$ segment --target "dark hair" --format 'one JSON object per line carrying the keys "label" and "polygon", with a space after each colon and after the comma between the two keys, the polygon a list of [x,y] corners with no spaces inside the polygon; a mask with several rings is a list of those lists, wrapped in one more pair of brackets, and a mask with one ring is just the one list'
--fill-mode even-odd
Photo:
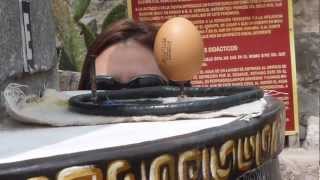
{"label": "dark hair", "polygon": [[91,73],[90,68],[94,65],[93,60],[94,62],[96,57],[109,47],[119,42],[129,40],[127,39],[132,39],[136,41],[147,48],[153,51],[155,36],[157,32],[156,28],[148,24],[141,22],[136,22],[129,20],[122,20],[113,24],[108,28],[106,29],[99,35],[88,49],[87,53],[82,69],[81,76],[78,89],[81,90],[89,89],[88,85],[90,81]]}

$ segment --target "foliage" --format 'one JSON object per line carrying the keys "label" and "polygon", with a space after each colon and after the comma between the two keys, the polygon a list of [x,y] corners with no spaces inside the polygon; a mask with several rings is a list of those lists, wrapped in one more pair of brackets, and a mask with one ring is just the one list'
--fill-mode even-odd
{"label": "foliage", "polygon": [[82,36],[79,32],[79,30],[71,15],[69,7],[65,0],[53,0],[53,11],[55,19],[56,28],[57,34],[58,39],[61,44],[58,50],[58,56],[60,64],[60,68],[64,70],[78,71],[81,69],[81,65],[85,56],[86,50],[85,42]]}
{"label": "foliage", "polygon": [[84,15],[87,9],[88,8],[91,1],[92,0],[77,0],[75,1],[74,2],[74,14],[73,16],[75,21],[78,22]]}
{"label": "foliage", "polygon": [[[59,61],[60,63],[59,68],[63,70],[80,71],[84,60],[87,48],[93,43],[96,37],[97,31],[80,21],[86,13],[91,2],[91,0],[53,0],[53,10],[55,18],[57,30],[57,35],[58,39],[61,43],[61,47],[57,49]],[[105,28],[112,23],[120,19],[127,17],[127,9],[125,1],[123,1],[112,9],[108,15],[104,18],[102,28]]]}
{"label": "foliage", "polygon": [[79,27],[83,30],[82,31],[81,33],[83,34],[85,42],[87,48],[90,47],[90,46],[94,41],[96,37],[96,34],[93,32],[92,31],[89,27],[84,24],[80,22],[78,22]]}
{"label": "foliage", "polygon": [[104,29],[111,24],[115,22],[120,19],[126,18],[127,16],[127,8],[126,4],[122,3],[121,3],[118,5],[114,8],[113,8],[109,14],[104,20],[102,27]]}

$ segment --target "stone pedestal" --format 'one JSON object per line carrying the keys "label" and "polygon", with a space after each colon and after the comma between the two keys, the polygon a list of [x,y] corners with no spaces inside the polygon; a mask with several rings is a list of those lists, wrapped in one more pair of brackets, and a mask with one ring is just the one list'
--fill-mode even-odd
{"label": "stone pedestal", "polygon": [[[21,31],[22,28],[20,19],[21,9],[19,6],[19,0],[11,0],[9,1],[0,1],[0,55],[0,91],[3,92],[4,88],[10,83],[21,83],[29,86],[36,92],[41,92],[44,87],[57,88],[58,86],[56,71],[57,62],[55,54],[55,29],[52,17],[51,1],[35,0],[30,1],[30,18],[32,43],[31,44],[33,52],[34,71],[32,73],[24,71],[23,46],[23,37]],[[0,102],[0,121],[4,115],[3,97],[1,95]]]}

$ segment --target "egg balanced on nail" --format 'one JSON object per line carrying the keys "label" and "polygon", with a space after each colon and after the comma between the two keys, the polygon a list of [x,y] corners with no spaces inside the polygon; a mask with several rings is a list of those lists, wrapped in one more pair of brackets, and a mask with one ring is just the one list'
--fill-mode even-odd
{"label": "egg balanced on nail", "polygon": [[161,70],[167,77],[169,79],[173,81],[186,81],[191,80],[193,76],[197,74],[200,70],[202,61],[204,57],[204,53],[203,42],[200,33],[195,25],[190,21],[185,18],[181,17],[175,17],[165,22],[160,28],[156,36],[155,40],[154,49],[154,53]]}

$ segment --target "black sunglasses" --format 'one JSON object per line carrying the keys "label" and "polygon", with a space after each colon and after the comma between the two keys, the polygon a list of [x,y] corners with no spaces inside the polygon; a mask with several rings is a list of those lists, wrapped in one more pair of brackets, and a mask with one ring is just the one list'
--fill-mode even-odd
{"label": "black sunglasses", "polygon": [[[165,81],[161,76],[150,74],[146,74],[148,75],[142,75],[134,77],[128,82],[126,83],[122,83],[118,81],[111,76],[105,75],[100,75],[96,76],[96,89],[99,90],[117,90],[127,88],[140,88],[145,87],[160,86],[164,86],[168,85],[167,81]],[[91,87],[91,83],[89,83],[89,87]]]}

